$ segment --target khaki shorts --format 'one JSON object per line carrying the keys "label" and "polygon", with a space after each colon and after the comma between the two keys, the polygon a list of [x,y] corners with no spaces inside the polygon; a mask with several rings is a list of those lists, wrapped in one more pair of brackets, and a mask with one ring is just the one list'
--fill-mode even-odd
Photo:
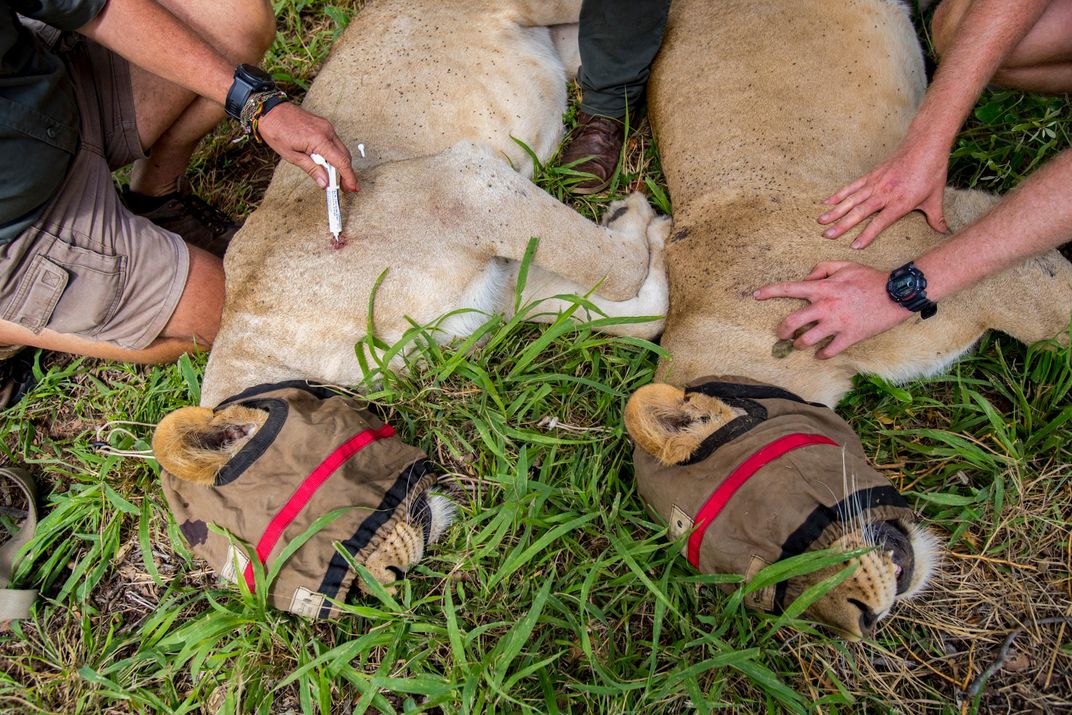
{"label": "khaki shorts", "polygon": [[58,194],[46,207],[41,217],[15,240],[0,247],[0,319],[17,324],[37,334],[45,329],[138,351],[156,340],[176,308],[187,279],[190,258],[183,239],[132,213],[122,205],[110,172],[145,156],[138,139],[128,64],[122,59],[93,42],[64,35],[59,37],[56,52],[64,58],[75,87],[80,115],[80,146]]}

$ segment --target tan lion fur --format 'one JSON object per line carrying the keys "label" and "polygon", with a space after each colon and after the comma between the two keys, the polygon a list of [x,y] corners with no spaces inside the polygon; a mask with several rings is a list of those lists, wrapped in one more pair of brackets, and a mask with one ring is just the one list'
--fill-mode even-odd
{"label": "tan lion fur", "polygon": [[666,465],[673,465],[685,460],[696,451],[704,439],[744,412],[727,405],[719,399],[699,393],[686,394],[681,387],[658,383],[642,387],[632,395],[626,406],[625,421],[628,431],[637,444]]}
{"label": "tan lion fur", "polygon": [[[665,253],[672,300],[662,344],[673,357],[660,365],[661,378],[679,385],[706,374],[739,374],[788,389],[806,399],[834,406],[850,388],[853,374],[870,372],[898,382],[941,371],[973,345],[987,327],[998,329],[1026,342],[1052,337],[1067,329],[1072,301],[1072,266],[1054,250],[943,301],[936,316],[925,321],[915,317],[828,360],[817,360],[810,349],[774,358],[776,325],[801,302],[788,299],[755,301],[751,293],[765,283],[801,279],[820,260],[854,260],[890,271],[943,239],[915,212],[888,229],[866,250],[850,249],[851,236],[823,240],[816,219],[823,210],[821,200],[886,157],[904,134],[925,88],[922,55],[904,4],[890,0],[851,0],[845,3],[724,1],[707,3],[685,0],[672,6],[670,26],[649,86],[650,112],[674,208],[674,233]],[[945,212],[950,227],[958,229],[986,210],[994,199],[984,194],[949,189]]]}
{"label": "tan lion fur", "polygon": [[[371,323],[376,337],[392,345],[415,323],[426,324],[462,308],[439,325],[441,340],[469,334],[493,312],[511,312],[518,265],[532,236],[541,239],[526,285],[525,301],[598,289],[592,301],[609,316],[665,314],[666,287],[661,248],[669,227],[638,194],[608,208],[605,227],[587,220],[529,182],[533,161],[515,139],[526,143],[541,160],[548,159],[561,140],[567,72],[558,52],[566,51],[576,63],[575,33],[562,24],[576,22],[581,1],[375,0],[365,5],[339,40],[304,101],[305,108],[329,118],[354,155],[361,188],[358,194],[342,196],[343,247],[333,248],[327,228],[323,193],[296,167],[280,164],[261,204],[234,239],[225,259],[226,293],[222,322],[206,371],[201,404],[210,406],[250,385],[298,378],[352,386],[363,378],[353,347],[368,333],[370,297],[381,274]],[[610,332],[650,337],[659,333],[661,322],[620,326]],[[566,304],[545,301],[545,313]],[[367,151],[363,160],[356,149],[361,142]]]}
{"label": "tan lion fur", "polygon": [[[665,254],[672,298],[662,342],[671,357],[660,362],[659,377],[677,386],[709,374],[740,375],[787,389],[806,399],[834,406],[850,388],[853,375],[870,372],[898,382],[941,371],[972,346],[987,328],[999,329],[1027,343],[1059,335],[1067,328],[1072,304],[1072,266],[1055,251],[1028,261],[943,302],[936,317],[923,321],[916,317],[829,360],[817,360],[811,351],[787,351],[774,335],[777,324],[800,303],[788,300],[755,301],[751,293],[766,283],[803,278],[820,260],[855,260],[889,271],[943,240],[917,213],[900,220],[864,251],[850,249],[852,234],[837,240],[822,239],[817,221],[825,196],[865,173],[891,152],[904,134],[925,89],[922,56],[905,4],[891,0],[850,0],[843,2],[724,0],[674,0],[666,37],[649,84],[649,109],[674,208],[674,230]],[[858,559],[855,575],[814,605],[809,614],[856,638],[863,633],[857,600],[882,619],[897,599],[911,597],[924,586],[936,562],[937,542],[919,526],[903,524],[916,554],[909,590],[895,595],[896,571],[887,554],[874,551]],[[658,456],[666,450],[676,456],[681,435],[650,429],[674,422],[665,413],[680,408],[680,395],[665,390],[636,395],[625,413],[630,431],[644,449]],[[985,212],[995,200],[986,194],[949,189],[946,194],[946,220],[955,231]],[[845,549],[862,545],[866,524],[839,543]],[[724,419],[724,407],[711,407],[709,425]],[[812,574],[813,583],[834,572]]]}
{"label": "tan lion fur", "polygon": [[180,479],[204,485],[213,485],[219,472],[248,441],[265,422],[269,413],[264,411],[234,404],[215,413],[211,409],[202,407],[185,407],[168,414],[156,427],[152,440],[152,449],[155,457],[162,467]]}

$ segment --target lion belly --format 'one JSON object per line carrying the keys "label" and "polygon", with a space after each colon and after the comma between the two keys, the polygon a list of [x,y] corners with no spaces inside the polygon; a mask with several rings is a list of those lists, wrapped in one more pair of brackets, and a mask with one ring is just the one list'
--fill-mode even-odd
{"label": "lion belly", "polygon": [[[580,2],[547,4],[490,0],[373,0],[363,7],[340,38],[303,102],[304,107],[331,120],[353,155],[362,191],[342,197],[344,247],[333,248],[328,235],[323,195],[302,171],[285,162],[279,165],[261,204],[234,238],[225,260],[226,298],[221,326],[206,371],[201,403],[210,405],[245,387],[271,380],[306,378],[351,385],[363,378],[353,348],[368,332],[371,301],[376,285],[373,328],[379,339],[392,344],[413,324],[428,323],[451,311],[470,308],[483,314],[501,309],[511,267],[493,254],[494,220],[507,221],[509,202],[528,199],[501,177],[504,156],[517,171],[531,176],[532,160],[514,138],[528,146],[545,161],[561,139],[567,75],[547,27],[529,25],[531,12],[558,22],[575,21]],[[483,318],[472,312],[455,315],[442,322],[442,338],[465,334]],[[488,207],[470,184],[486,177]]]}

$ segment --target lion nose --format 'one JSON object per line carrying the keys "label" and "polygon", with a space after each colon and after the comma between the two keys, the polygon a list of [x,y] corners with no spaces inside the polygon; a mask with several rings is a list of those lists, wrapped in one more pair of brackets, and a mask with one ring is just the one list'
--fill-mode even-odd
{"label": "lion nose", "polygon": [[879,619],[875,612],[857,599],[849,599],[850,603],[856,607],[860,612],[859,620],[858,620],[862,637],[870,636],[874,631],[876,625]]}

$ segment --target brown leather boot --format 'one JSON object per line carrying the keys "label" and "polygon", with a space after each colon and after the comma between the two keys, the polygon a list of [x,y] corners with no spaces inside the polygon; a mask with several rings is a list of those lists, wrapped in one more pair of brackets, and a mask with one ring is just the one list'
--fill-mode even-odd
{"label": "brown leather boot", "polygon": [[30,349],[25,349],[21,346],[0,346],[6,356],[0,359],[0,411],[17,404],[31,390],[37,385],[37,379],[33,372],[34,360],[36,350]]}
{"label": "brown leather boot", "polygon": [[593,178],[583,180],[569,187],[570,192],[579,195],[587,195],[597,193],[605,189],[609,184],[619,160],[624,140],[624,126],[622,122],[608,117],[592,115],[580,110],[577,115],[577,126],[571,133],[568,145],[559,160],[559,165],[566,166],[579,162],[569,168],[579,172],[591,174]]}

